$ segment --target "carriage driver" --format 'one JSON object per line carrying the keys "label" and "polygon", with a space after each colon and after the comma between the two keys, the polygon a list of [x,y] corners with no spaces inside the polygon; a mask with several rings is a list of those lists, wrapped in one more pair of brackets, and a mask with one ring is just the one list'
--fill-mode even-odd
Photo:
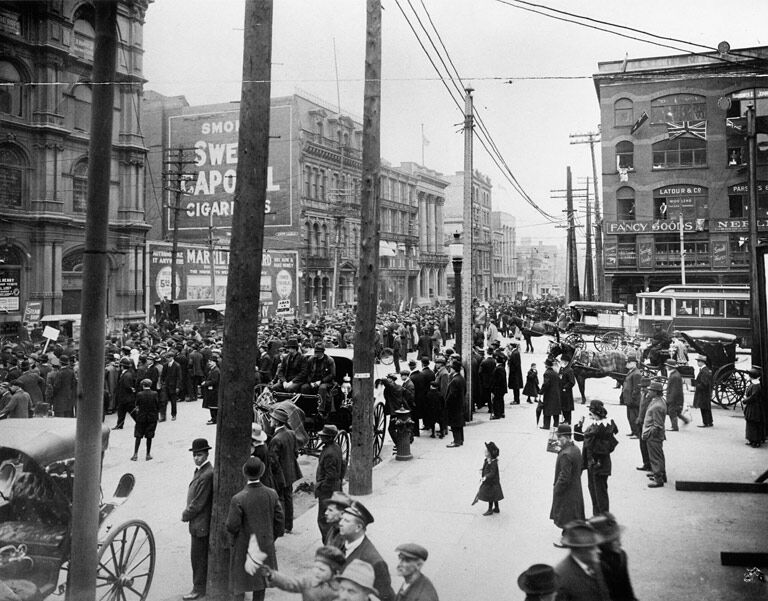
{"label": "carriage driver", "polygon": [[301,394],[319,394],[318,409],[320,414],[325,417],[336,409],[333,405],[333,400],[329,392],[334,382],[336,374],[335,363],[333,359],[325,354],[325,344],[317,342],[314,347],[314,355],[308,359],[308,382],[301,387]]}

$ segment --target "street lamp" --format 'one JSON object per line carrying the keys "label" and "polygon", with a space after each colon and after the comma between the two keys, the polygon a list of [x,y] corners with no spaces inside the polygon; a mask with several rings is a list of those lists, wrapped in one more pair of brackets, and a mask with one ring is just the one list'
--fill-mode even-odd
{"label": "street lamp", "polygon": [[455,315],[455,339],[454,350],[460,354],[462,347],[462,328],[463,324],[462,307],[462,277],[463,255],[464,250],[459,231],[455,232],[453,241],[449,246],[449,252],[452,262],[454,274],[454,293]]}

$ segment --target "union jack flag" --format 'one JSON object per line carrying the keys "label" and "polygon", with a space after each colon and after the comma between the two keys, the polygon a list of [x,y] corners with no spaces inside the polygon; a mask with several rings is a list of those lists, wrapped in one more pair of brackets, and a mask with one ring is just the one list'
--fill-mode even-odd
{"label": "union jack flag", "polygon": [[668,139],[673,140],[680,137],[684,137],[697,138],[703,140],[707,140],[707,123],[704,119],[699,121],[668,122],[667,125]]}

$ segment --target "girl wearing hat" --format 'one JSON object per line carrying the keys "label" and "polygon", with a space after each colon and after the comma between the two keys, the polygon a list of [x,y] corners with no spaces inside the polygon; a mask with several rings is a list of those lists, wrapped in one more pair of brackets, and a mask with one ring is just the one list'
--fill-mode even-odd
{"label": "girl wearing hat", "polygon": [[[527,373],[526,382],[522,392],[527,398],[527,403],[534,403],[530,398],[538,399],[540,391],[540,387],[536,365],[535,363],[532,363],[528,372]],[[538,414],[537,416],[537,424],[538,422]]]}
{"label": "girl wearing hat", "polygon": [[481,483],[473,504],[477,502],[478,500],[488,502],[488,510],[482,515],[489,516],[495,513],[499,513],[499,508],[498,501],[502,500],[504,497],[500,483],[498,464],[499,449],[494,442],[489,442],[485,444],[485,459],[481,471]]}
{"label": "girl wearing hat", "polygon": [[299,576],[291,577],[264,566],[260,569],[270,584],[280,590],[302,594],[302,601],[330,601],[337,598],[337,584],[335,577],[344,567],[345,557],[342,551],[335,547],[329,546],[321,546],[316,551],[313,565],[310,571]]}
{"label": "girl wearing hat", "polygon": [[142,438],[146,438],[146,461],[152,460],[151,451],[152,442],[156,429],[159,413],[159,403],[157,391],[152,390],[152,380],[146,378],[140,381],[141,390],[136,396],[136,403],[131,412],[135,419],[134,437],[135,437],[134,453],[130,460],[137,461],[138,457],[138,452]]}

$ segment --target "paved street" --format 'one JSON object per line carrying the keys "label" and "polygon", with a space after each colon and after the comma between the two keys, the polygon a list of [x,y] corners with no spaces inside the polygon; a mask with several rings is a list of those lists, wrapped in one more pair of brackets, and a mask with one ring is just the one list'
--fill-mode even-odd
{"label": "paved street", "polygon": [[[395,589],[401,584],[394,571],[396,562],[395,545],[406,541],[419,542],[431,551],[424,571],[434,580],[442,601],[460,601],[481,596],[488,599],[522,599],[515,577],[532,563],[557,563],[566,553],[552,546],[560,531],[548,520],[555,456],[544,451],[548,433],[535,427],[534,405],[507,406],[506,420],[490,421],[485,408],[465,430],[466,445],[459,449],[446,449],[446,441],[422,436],[412,445],[413,461],[396,462],[388,439],[382,455],[384,461],[374,469],[374,494],[361,499],[377,518],[368,534],[391,567]],[[713,600],[766,599],[765,585],[743,583],[744,569],[720,567],[719,551],[766,551],[765,534],[768,512],[762,495],[677,492],[673,488],[676,479],[751,481],[768,467],[768,450],[744,446],[742,412],[714,409],[715,428],[697,429],[698,411],[693,424],[669,435],[665,445],[670,483],[662,489],[648,490],[646,475],[633,469],[641,463],[637,441],[628,439],[625,409],[619,406],[613,379],[587,381],[587,398],[603,399],[620,430],[609,487],[612,511],[627,528],[623,538],[638,599]],[[191,588],[187,528],[179,519],[193,467],[188,449],[192,437],[214,438],[213,427],[204,425],[209,415],[196,403],[181,404],[177,421],[160,424],[151,462],[129,462],[133,443],[132,430],[113,432],[104,465],[104,493],[109,495],[122,472],[133,471],[138,479],[133,495],[115,515],[115,522],[139,516],[152,526],[158,545],[157,567],[150,597],[151,601],[176,601]],[[301,501],[308,510],[296,520],[294,533],[277,541],[278,560],[281,569],[291,573],[308,565],[319,542],[314,505]],[[485,441],[492,440],[500,447],[501,480],[505,495],[500,514],[483,518],[484,504],[470,505],[478,485]],[[536,354],[522,354],[524,372],[532,361],[543,367],[545,340],[535,338]],[[306,476],[313,477],[315,460],[303,457],[300,462]],[[267,599],[289,598],[289,594],[269,590]],[[587,514],[592,513],[585,478],[584,489]],[[574,421],[586,414],[585,406],[577,405]]]}

